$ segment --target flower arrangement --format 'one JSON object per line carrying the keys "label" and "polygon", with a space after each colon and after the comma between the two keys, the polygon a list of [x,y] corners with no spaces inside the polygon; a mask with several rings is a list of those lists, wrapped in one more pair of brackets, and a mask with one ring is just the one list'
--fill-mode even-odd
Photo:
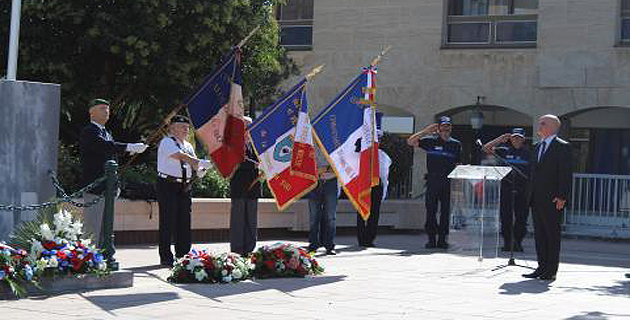
{"label": "flower arrangement", "polygon": [[263,246],[253,253],[251,257],[252,264],[254,264],[254,277],[260,278],[281,277],[303,277],[307,275],[317,275],[323,273],[324,269],[307,251],[292,244],[282,243],[277,243],[269,246]]}
{"label": "flower arrangement", "polygon": [[25,296],[26,292],[21,283],[28,282],[35,283],[35,269],[27,255],[26,251],[15,249],[5,244],[0,243],[0,283],[4,283],[8,285],[13,293],[18,297]]}
{"label": "flower arrangement", "polygon": [[35,263],[37,272],[47,276],[85,274],[90,273],[100,275],[106,275],[109,271],[102,253],[91,245],[91,240],[83,237],[83,224],[68,211],[62,210],[52,215],[52,222],[47,222],[45,218],[34,224],[24,226],[19,232],[22,239],[30,239],[26,245],[29,249],[29,259]]}
{"label": "flower arrangement", "polygon": [[167,279],[169,282],[180,283],[225,283],[241,281],[250,278],[253,267],[248,259],[242,257],[235,253],[224,253],[216,255],[210,253],[205,250],[199,251],[194,249],[186,255],[175,262],[170,275]]}

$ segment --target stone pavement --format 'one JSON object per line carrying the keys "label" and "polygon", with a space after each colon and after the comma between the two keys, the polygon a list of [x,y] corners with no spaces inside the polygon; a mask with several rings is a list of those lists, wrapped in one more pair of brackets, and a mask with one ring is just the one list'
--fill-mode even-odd
{"label": "stone pavement", "polygon": [[[494,267],[507,263],[507,258],[487,259],[479,263],[475,257],[465,256],[454,250],[446,252],[424,250],[423,246],[425,237],[421,235],[381,235],[377,240],[378,248],[358,249],[355,237],[346,236],[337,238],[340,253],[336,256],[318,256],[319,261],[326,267],[325,275],[301,279],[267,279],[228,284],[198,284],[176,285],[165,282],[168,270],[157,266],[157,248],[153,246],[138,246],[119,248],[117,257],[124,268],[135,272],[134,288],[113,289],[0,302],[0,319],[107,319],[112,318],[135,319],[323,319],[568,319],[577,320],[630,319],[630,279],[623,277],[630,269],[630,243],[564,239],[561,265],[557,281],[551,282],[521,278],[529,269],[512,266],[493,271]],[[525,254],[517,254],[517,263],[532,267],[536,267],[532,238],[526,240]],[[225,243],[194,245],[216,251],[226,251],[230,245]],[[297,240],[291,242],[302,245],[306,242]],[[268,244],[276,241],[265,241],[260,244]]]}

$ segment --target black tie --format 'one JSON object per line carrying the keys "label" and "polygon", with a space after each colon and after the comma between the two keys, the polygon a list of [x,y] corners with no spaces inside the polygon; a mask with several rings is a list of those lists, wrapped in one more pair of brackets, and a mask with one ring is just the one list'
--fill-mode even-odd
{"label": "black tie", "polygon": [[538,159],[538,162],[540,162],[545,152],[545,149],[546,145],[545,141],[542,141],[540,148]]}

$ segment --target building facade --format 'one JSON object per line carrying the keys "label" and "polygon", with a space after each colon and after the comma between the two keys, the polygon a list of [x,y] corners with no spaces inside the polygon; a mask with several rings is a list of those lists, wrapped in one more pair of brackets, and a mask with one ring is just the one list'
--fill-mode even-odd
{"label": "building facade", "polygon": [[[379,110],[389,118],[385,129],[403,135],[419,130],[444,114],[451,116],[455,125],[454,136],[463,142],[466,163],[476,162],[473,140],[480,138],[485,142],[515,126],[525,127],[531,140],[535,121],[539,116],[550,113],[560,116],[563,122],[562,136],[574,144],[575,172],[629,175],[630,168],[630,0],[290,0],[277,16],[282,28],[282,41],[304,73],[321,63],[327,66],[312,82],[309,97],[314,113],[329,103],[340,90],[388,44],[393,47],[380,62],[377,79],[377,99]],[[412,197],[420,195],[424,189],[425,154],[416,150],[414,157]]]}

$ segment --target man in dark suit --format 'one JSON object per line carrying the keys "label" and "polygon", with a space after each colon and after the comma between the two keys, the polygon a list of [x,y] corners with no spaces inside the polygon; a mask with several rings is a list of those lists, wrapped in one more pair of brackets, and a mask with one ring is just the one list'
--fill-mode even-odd
{"label": "man in dark suit", "polygon": [[529,202],[532,207],[538,267],[534,272],[522,275],[527,278],[538,278],[542,280],[555,281],[559,263],[561,230],[562,213],[570,192],[572,176],[572,153],[569,143],[557,137],[561,124],[559,118],[553,115],[546,115],[539,118],[538,123],[538,134],[541,140],[536,146],[532,156],[532,166],[529,190]]}
{"label": "man in dark suit", "polygon": [[[109,102],[102,99],[93,99],[89,105],[90,122],[81,132],[79,144],[81,154],[82,170],[82,185],[85,186],[104,175],[104,165],[107,160],[115,160],[115,155],[126,151],[132,153],[141,153],[145,151],[148,146],[143,143],[123,143],[115,142],[111,134],[106,130],[105,125],[109,119]],[[104,201],[99,201],[98,203],[90,207],[84,209],[83,213],[85,230],[93,235],[96,247],[101,248],[103,241],[101,232],[102,226],[102,217],[104,206]],[[104,192],[105,188],[105,183],[103,182],[85,194],[84,200],[88,202],[94,199]]]}

